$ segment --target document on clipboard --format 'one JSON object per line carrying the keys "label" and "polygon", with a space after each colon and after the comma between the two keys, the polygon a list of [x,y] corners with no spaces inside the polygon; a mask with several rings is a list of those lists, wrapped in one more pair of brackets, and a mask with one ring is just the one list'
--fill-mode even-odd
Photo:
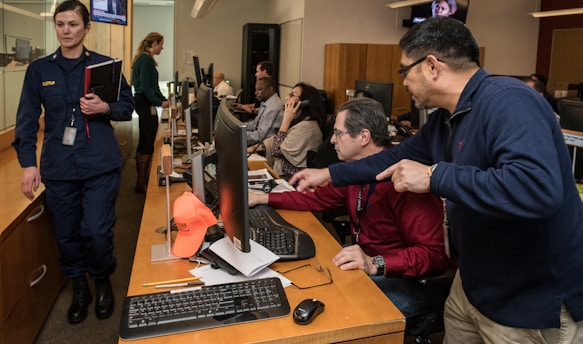
{"label": "document on clipboard", "polygon": [[95,64],[85,67],[84,94],[93,93],[99,96],[104,101],[109,103],[118,101],[121,87],[122,65],[122,61],[119,59],[114,59],[112,60]]}

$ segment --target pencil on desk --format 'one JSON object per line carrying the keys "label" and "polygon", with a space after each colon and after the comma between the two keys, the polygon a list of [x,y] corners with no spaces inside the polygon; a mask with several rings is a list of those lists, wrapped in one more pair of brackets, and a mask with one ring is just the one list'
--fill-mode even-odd
{"label": "pencil on desk", "polygon": [[162,288],[173,288],[178,287],[197,286],[201,286],[205,283],[196,281],[196,282],[173,283],[167,284],[163,284],[155,285],[154,287],[159,289]]}
{"label": "pencil on desk", "polygon": [[191,278],[186,278],[170,280],[154,282],[146,283],[143,284],[143,287],[156,286],[154,285],[168,284],[193,281],[197,281],[200,279],[197,277],[189,277]]}

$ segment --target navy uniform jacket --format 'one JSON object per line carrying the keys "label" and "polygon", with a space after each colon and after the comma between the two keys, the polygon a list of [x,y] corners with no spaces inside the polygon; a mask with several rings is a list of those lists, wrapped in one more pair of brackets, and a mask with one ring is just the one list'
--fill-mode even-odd
{"label": "navy uniform jacket", "polygon": [[571,169],[571,162],[560,127],[547,101],[519,80],[505,77],[492,77],[482,68],[469,81],[462,93],[453,116],[442,108],[430,115],[427,122],[417,134],[395,147],[359,161],[329,166],[334,185],[359,184],[374,179],[376,174],[404,157],[429,165],[439,163],[431,176],[430,192],[447,199],[451,247],[457,258],[463,288],[471,304],[487,317],[503,325],[522,328],[544,328],[559,327],[559,316],[562,303],[568,307],[575,321],[583,321],[583,284],[581,280],[583,268],[583,205],[576,189]]}
{"label": "navy uniform jacket", "polygon": [[[64,58],[59,49],[54,53],[31,63],[26,72],[16,119],[15,138],[13,144],[18,156],[21,167],[37,166],[36,146],[39,127],[39,118],[44,107],[44,137],[40,162],[41,178],[49,180],[78,180],[95,176],[119,168],[122,163],[121,152],[110,121],[131,121],[134,104],[130,87],[123,77],[119,101],[110,103],[111,115],[92,115],[86,122],[79,106],[79,99],[83,96],[84,74],[84,66],[111,60],[111,58],[85,49],[78,64],[70,66],[70,60]],[[74,126],[77,130],[74,146],[63,145],[62,141],[65,128],[70,125],[72,114],[74,114]]]}

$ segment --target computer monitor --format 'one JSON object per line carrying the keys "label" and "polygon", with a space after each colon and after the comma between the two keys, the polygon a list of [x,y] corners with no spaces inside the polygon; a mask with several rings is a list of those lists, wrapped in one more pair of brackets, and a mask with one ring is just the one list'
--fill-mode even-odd
{"label": "computer monitor", "polygon": [[216,175],[219,193],[219,209],[226,234],[236,247],[243,252],[250,252],[250,244],[249,214],[248,201],[248,176],[247,153],[247,137],[246,126],[232,114],[225,100],[222,100],[217,111],[215,141],[217,159],[216,170]]}
{"label": "computer monitor", "polygon": [[205,69],[200,67],[202,79],[202,83],[206,84],[208,86],[212,87],[213,85],[213,76],[214,64],[212,63],[211,62],[205,74]]}
{"label": "computer monitor", "polygon": [[384,109],[384,111],[387,117],[390,117],[392,108],[393,87],[393,83],[388,83],[374,82],[362,80],[355,80],[355,96],[365,96],[373,99],[381,103]]}
{"label": "computer monitor", "polygon": [[[576,100],[562,99],[559,101],[560,121],[561,128],[571,130],[583,132],[583,102]],[[575,156],[573,173],[576,180],[583,178],[583,149],[578,148]],[[573,157],[574,147],[570,146],[569,151],[572,159]]]}
{"label": "computer monitor", "polygon": [[184,116],[187,108],[189,107],[189,80],[187,79],[183,81],[182,82],[180,88],[180,100],[182,112],[183,117]]}
{"label": "computer monitor", "polygon": [[560,120],[561,127],[564,129],[579,131],[583,132],[583,102],[576,100],[561,99],[559,102]]}
{"label": "computer monitor", "polygon": [[214,125],[212,104],[213,100],[213,89],[204,84],[202,84],[199,88],[197,95],[198,115],[197,121],[198,123],[198,134],[199,140],[202,144],[209,143],[213,143],[213,129]]}
{"label": "computer monitor", "polygon": [[29,63],[31,50],[30,44],[30,40],[24,39],[16,38],[15,43],[15,54],[14,59],[19,62],[25,63]]}
{"label": "computer monitor", "polygon": [[425,108],[421,110],[416,107],[415,102],[412,98],[411,101],[411,107],[410,116],[411,128],[416,129],[421,129],[421,128],[426,122],[428,118],[428,113],[429,115],[428,109]]}
{"label": "computer monitor", "polygon": [[193,55],[194,74],[195,74],[196,87],[194,88],[198,89],[203,83],[203,78],[202,73],[200,67],[199,57],[197,55]]}
{"label": "computer monitor", "polygon": [[174,76],[173,89],[173,93],[176,98],[178,96],[179,78],[179,72],[177,71],[175,71]]}
{"label": "computer monitor", "polygon": [[191,183],[192,191],[197,197],[201,202],[206,204],[204,182],[204,154],[203,150],[197,150],[192,154],[191,159]]}

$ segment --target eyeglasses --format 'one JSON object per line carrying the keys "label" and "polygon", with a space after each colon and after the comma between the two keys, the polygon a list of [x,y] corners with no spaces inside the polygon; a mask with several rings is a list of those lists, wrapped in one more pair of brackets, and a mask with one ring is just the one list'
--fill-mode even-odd
{"label": "eyeglasses", "polygon": [[404,79],[406,78],[408,73],[410,69],[424,61],[428,56],[427,54],[426,56],[425,56],[406,66],[405,66],[398,70],[399,75]]}
{"label": "eyeglasses", "polygon": [[290,97],[298,97],[298,98],[301,96],[293,92],[291,92],[287,95]]}
{"label": "eyeglasses", "polygon": [[[292,285],[299,289],[308,289],[333,283],[332,275],[329,268],[321,266],[318,260],[314,259],[308,263],[282,272],[280,271],[278,272],[282,275],[290,273],[294,271],[306,271],[300,274],[298,272],[298,277],[295,279],[303,282],[297,283],[290,280]],[[310,276],[308,271],[316,272],[318,274],[315,276]],[[313,283],[309,282],[316,281]]]}
{"label": "eyeglasses", "polygon": [[[408,65],[401,68],[398,72],[403,79],[405,79],[406,78],[409,71],[415,66],[419,64],[425,60],[430,55],[427,55],[423,57]],[[445,63],[444,61],[436,57],[434,58],[439,62]]]}
{"label": "eyeglasses", "polygon": [[335,129],[333,129],[333,135],[335,135],[338,140],[342,135],[350,133],[347,131],[342,131]]}

